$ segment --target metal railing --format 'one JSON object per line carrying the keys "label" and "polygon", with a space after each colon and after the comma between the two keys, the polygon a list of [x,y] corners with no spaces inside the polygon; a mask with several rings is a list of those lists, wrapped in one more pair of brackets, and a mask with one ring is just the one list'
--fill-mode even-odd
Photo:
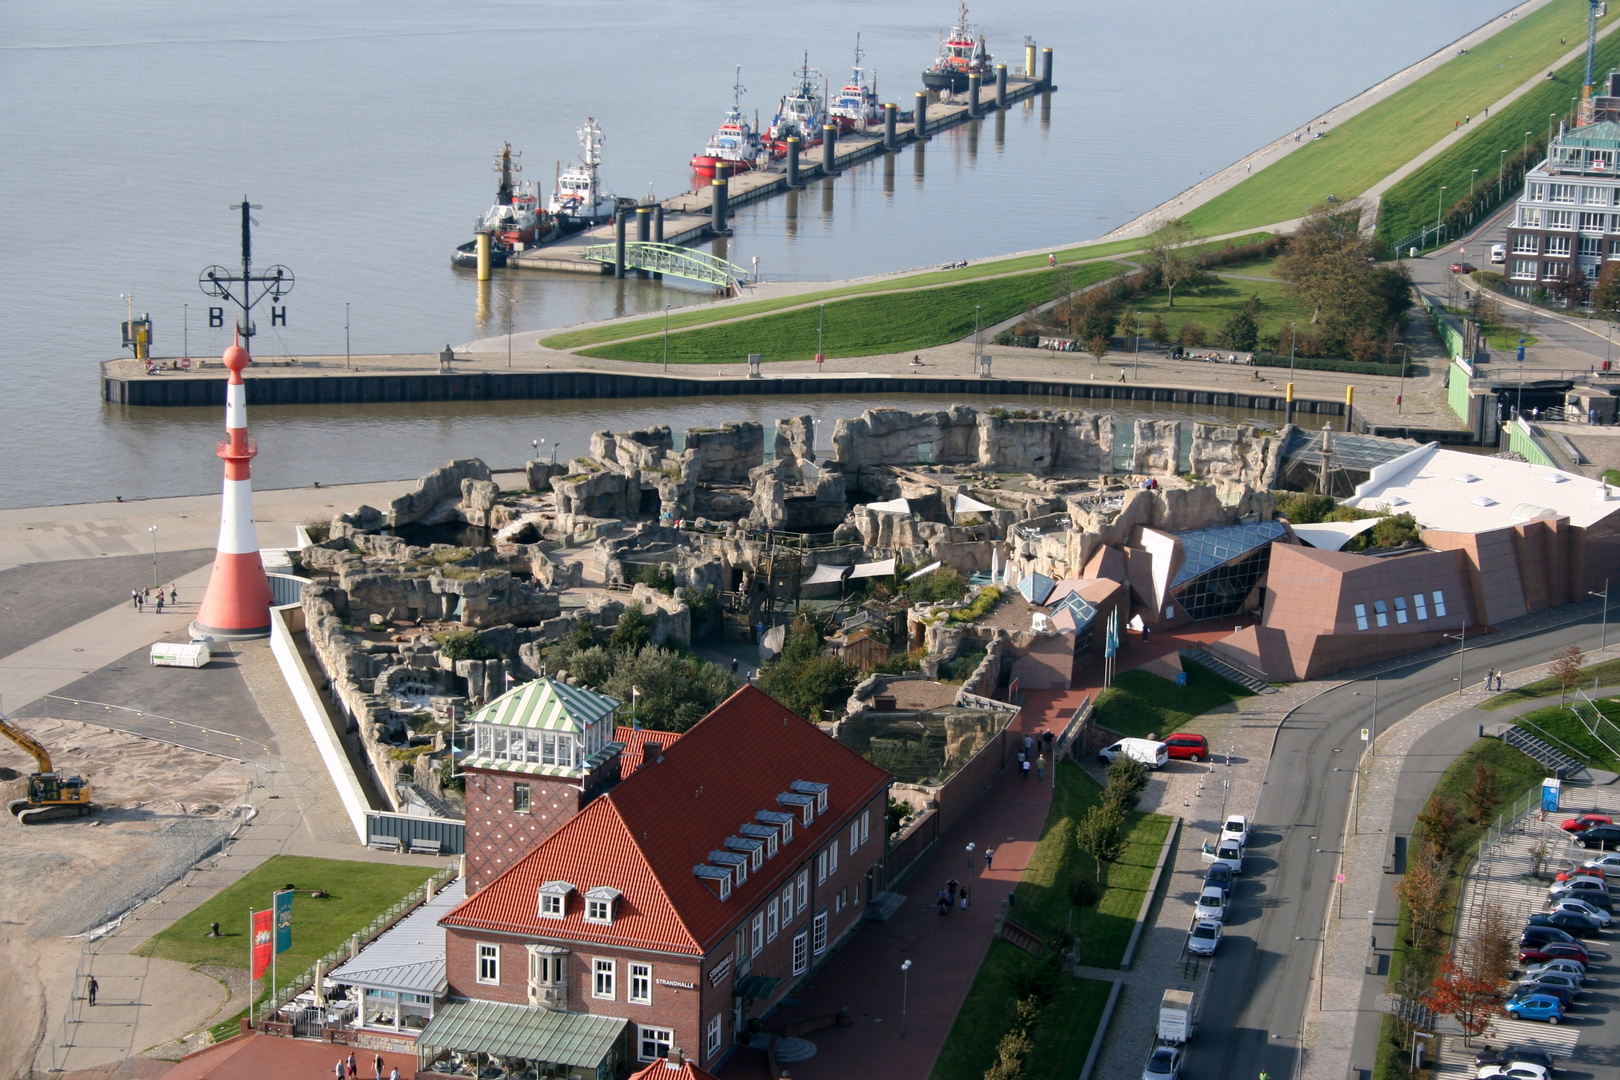
{"label": "metal railing", "polygon": [[[706,253],[671,244],[648,241],[626,241],[624,248],[624,268],[650,271],[721,286],[731,286],[748,280],[748,271],[742,267]],[[611,265],[617,264],[617,243],[587,245],[582,258]]]}
{"label": "metal railing", "polygon": [[[271,747],[246,737],[134,708],[96,701],[46,694],[42,700],[60,702],[77,707],[76,719],[80,722],[201,752],[208,755],[249,763],[255,757],[270,756]],[[106,716],[126,715],[135,721],[126,727],[87,717],[87,707],[92,715],[99,709]]]}

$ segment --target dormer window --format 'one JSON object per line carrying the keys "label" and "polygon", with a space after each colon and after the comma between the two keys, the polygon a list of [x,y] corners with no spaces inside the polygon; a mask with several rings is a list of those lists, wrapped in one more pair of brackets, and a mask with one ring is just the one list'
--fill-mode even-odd
{"label": "dormer window", "polygon": [[[778,828],[773,825],[750,822],[740,826],[738,830],[742,837],[763,841],[766,858],[774,858],[778,852]],[[754,869],[759,870],[759,863],[755,862]]]}
{"label": "dormer window", "polygon": [[826,814],[829,804],[828,785],[824,783],[796,780],[789,786],[794,793],[803,794],[814,796],[816,813]]}
{"label": "dormer window", "polygon": [[815,816],[815,795],[796,792],[786,792],[780,794],[776,797],[779,804],[785,807],[795,807],[799,809],[803,818],[803,822],[807,827],[813,823]]}
{"label": "dormer window", "polygon": [[733,851],[711,851],[708,857],[710,862],[730,869],[735,883],[739,886],[747,881],[749,856],[745,853]]}
{"label": "dormer window", "polygon": [[[792,829],[794,818],[792,814],[779,811],[762,810],[756,813],[756,820],[768,826],[773,826],[780,831],[780,843],[786,845],[792,841]],[[778,795],[779,800],[783,797]]]}
{"label": "dormer window", "polygon": [[554,881],[543,884],[539,889],[539,918],[561,920],[567,916],[567,898],[575,889],[570,883],[562,881]]}
{"label": "dormer window", "polygon": [[694,875],[707,882],[717,889],[718,895],[721,900],[725,900],[729,898],[731,890],[731,873],[729,869],[707,864],[698,864],[693,867]]}
{"label": "dormer window", "polygon": [[616,902],[622,894],[618,890],[604,886],[598,886],[585,891],[586,908],[584,918],[587,923],[612,924],[615,914]]}
{"label": "dormer window", "polygon": [[750,837],[731,836],[726,839],[725,846],[728,850],[741,853],[749,857],[750,867],[755,872],[761,869],[764,859],[765,842],[761,839]]}

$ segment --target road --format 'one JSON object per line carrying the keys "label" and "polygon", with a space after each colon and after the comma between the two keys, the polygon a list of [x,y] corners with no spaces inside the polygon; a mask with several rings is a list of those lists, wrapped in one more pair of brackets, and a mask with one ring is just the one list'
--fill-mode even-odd
{"label": "road", "polygon": [[[1191,1080],[1228,1080],[1257,1077],[1262,1069],[1278,1080],[1294,1076],[1300,1053],[1299,1036],[1331,890],[1334,861],[1342,847],[1355,758],[1362,748],[1359,732],[1371,719],[1370,683],[1362,680],[1332,689],[1302,706],[1280,727],[1255,816],[1255,835],[1234,900],[1220,959],[1206,993],[1198,1040],[1185,1075]],[[1485,636],[1465,654],[1467,679],[1480,678],[1487,666],[1511,671],[1540,662],[1570,643],[1596,649],[1599,636],[1599,610],[1594,603],[1577,622],[1506,640]],[[1403,769],[1393,824],[1396,835],[1406,835],[1439,772],[1477,737],[1476,724],[1444,723],[1417,744]],[[1458,667],[1455,650],[1378,676],[1379,724],[1393,724],[1423,704],[1455,691]],[[1370,1078],[1379,1020],[1374,1003],[1382,988],[1382,975],[1369,975],[1364,984],[1352,1074]],[[1381,896],[1374,934],[1378,953],[1387,955],[1396,923],[1391,874]],[[1381,958],[1371,969],[1382,973],[1388,962]]]}

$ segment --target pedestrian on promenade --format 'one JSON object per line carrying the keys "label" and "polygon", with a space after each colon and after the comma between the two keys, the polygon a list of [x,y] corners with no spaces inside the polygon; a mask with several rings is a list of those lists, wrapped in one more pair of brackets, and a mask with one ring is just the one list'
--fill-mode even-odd
{"label": "pedestrian on promenade", "polygon": [[1252,162],[1246,164],[1246,172],[1252,175]]}
{"label": "pedestrian on promenade", "polygon": [[1044,771],[1046,759],[1044,754],[1039,754],[1036,760],[1037,776],[1037,780],[1044,781]]}
{"label": "pedestrian on promenade", "polygon": [[946,889],[941,888],[938,898],[938,912],[941,917],[947,916],[951,905]]}
{"label": "pedestrian on promenade", "polygon": [[1025,734],[1022,741],[1022,745],[1024,753],[1027,757],[1033,746],[1033,739],[1029,734]]}
{"label": "pedestrian on promenade", "polygon": [[391,1071],[389,1080],[401,1080],[401,1076],[397,1067],[394,1067]]}
{"label": "pedestrian on promenade", "polygon": [[139,608],[139,595],[138,590],[131,589],[131,593],[132,607]]}
{"label": "pedestrian on promenade", "polygon": [[171,604],[178,603],[178,591],[175,584],[171,582],[170,591],[170,600]]}
{"label": "pedestrian on promenade", "polygon": [[733,677],[737,674],[739,666],[739,660],[737,657],[733,657],[731,661],[730,670]]}
{"label": "pedestrian on promenade", "polygon": [[163,611],[164,601],[164,595],[161,589],[157,593],[155,604],[156,614],[161,615]]}
{"label": "pedestrian on promenade", "polygon": [[374,1057],[374,1064],[375,1080],[383,1080],[384,1059],[380,1053]]}
{"label": "pedestrian on promenade", "polygon": [[1030,774],[1031,763],[1027,759],[1022,761],[1020,767],[1020,773],[1023,780],[1027,781]]}
{"label": "pedestrian on promenade", "polygon": [[352,1051],[347,1059],[346,1067],[347,1077],[351,1080],[357,1080],[358,1074],[356,1057]]}
{"label": "pedestrian on promenade", "polygon": [[993,868],[993,859],[995,852],[994,848],[986,848],[985,853],[985,862],[987,871]]}
{"label": "pedestrian on promenade", "polygon": [[345,1072],[345,1064],[344,1060],[341,1056],[337,1062],[335,1067],[334,1074],[336,1080],[344,1080]]}
{"label": "pedestrian on promenade", "polygon": [[1494,669],[1487,669],[1484,681],[1484,688],[1488,691],[1492,690],[1495,673]]}
{"label": "pedestrian on promenade", "polygon": [[960,885],[959,881],[953,878],[946,883],[946,887],[948,891],[950,900],[954,904]]}
{"label": "pedestrian on promenade", "polygon": [[960,906],[963,911],[967,910],[969,903],[969,892],[966,886],[962,886],[960,893]]}
{"label": "pedestrian on promenade", "polygon": [[145,597],[143,593],[137,593],[136,598],[136,607],[138,612],[144,612]]}
{"label": "pedestrian on promenade", "polygon": [[1054,736],[1052,731],[1049,729],[1043,732],[1043,740],[1047,748],[1050,749],[1054,740]]}
{"label": "pedestrian on promenade", "polygon": [[99,985],[97,981],[93,976],[88,976],[86,984],[86,992],[89,1006],[95,1006]]}

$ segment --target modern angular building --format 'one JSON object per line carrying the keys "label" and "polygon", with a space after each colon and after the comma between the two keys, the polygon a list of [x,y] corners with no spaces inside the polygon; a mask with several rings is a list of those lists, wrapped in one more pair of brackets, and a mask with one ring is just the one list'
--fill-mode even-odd
{"label": "modern angular building", "polygon": [[1509,290],[1520,296],[1540,287],[1550,287],[1576,274],[1595,281],[1606,258],[1620,258],[1620,168],[1616,168],[1620,147],[1620,122],[1604,120],[1558,133],[1544,162],[1527,173],[1524,188],[1508,228],[1506,277]]}

